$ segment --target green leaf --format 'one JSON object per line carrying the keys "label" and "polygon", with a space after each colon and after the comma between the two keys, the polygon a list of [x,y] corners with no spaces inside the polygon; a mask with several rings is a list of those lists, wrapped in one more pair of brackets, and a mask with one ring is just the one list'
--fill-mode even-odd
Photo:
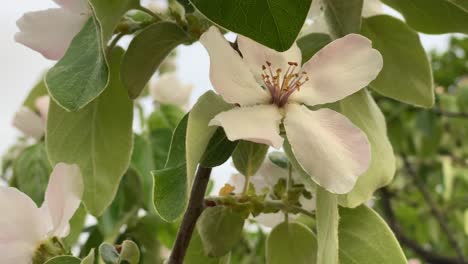
{"label": "green leaf", "polygon": [[236,212],[231,209],[220,206],[210,207],[205,209],[199,219],[197,224],[197,228],[202,242],[205,254],[212,257],[221,257],[229,253],[241,238],[244,224],[244,218],[240,213]]}
{"label": "green leaf", "polygon": [[72,247],[78,240],[84,227],[87,214],[87,212],[83,204],[80,205],[80,206],[73,216],[69,222],[70,226],[70,231],[67,237],[65,239],[64,237],[64,242],[67,246]]}
{"label": "green leaf", "polygon": [[210,140],[200,162],[200,165],[206,168],[213,168],[221,165],[225,163],[230,157],[237,145],[239,141],[230,141],[227,137],[225,133],[223,128],[218,128],[215,133]]}
{"label": "green leaf", "polygon": [[99,216],[112,201],[116,193],[121,179],[129,165],[132,148],[132,134],[133,106],[119,80],[119,63],[123,52],[120,48],[112,54],[111,69],[111,80],[105,92],[97,99],[81,110],[76,112],[67,112],[55,103],[51,103],[49,113],[46,137],[48,155],[53,164],[64,162],[78,165],[82,172],[85,187],[83,201],[91,214]]}
{"label": "green leaf", "polygon": [[155,184],[154,193],[154,204],[157,212],[165,221],[172,222],[179,218],[183,213],[187,204],[187,198],[186,165],[182,163],[181,165],[160,170],[153,172]]}
{"label": "green leaf", "polygon": [[147,27],[136,36],[131,43],[124,57],[121,72],[123,82],[128,91],[129,96],[134,99],[138,97],[154,73],[162,62],[171,51],[179,45],[188,41],[189,37],[185,31],[176,24],[169,22],[160,22]]}
{"label": "green leaf", "polygon": [[268,150],[268,146],[263,144],[253,143],[255,142],[245,141],[241,140],[237,146],[232,156],[232,159],[235,167],[239,172],[245,176],[249,177],[255,175],[258,170],[262,164],[264,160]]}
{"label": "green leaf", "polygon": [[27,97],[23,103],[23,105],[33,110],[36,109],[35,103],[38,98],[42,96],[48,95],[47,87],[44,80],[44,77],[41,77],[41,78],[37,83],[31,90]]}
{"label": "green leaf", "polygon": [[322,33],[311,33],[297,40],[297,44],[300,49],[302,53],[302,62],[304,63],[311,59],[315,53],[316,53],[332,41],[331,37],[329,35]]}
{"label": "green leaf", "polygon": [[387,130],[385,118],[381,111],[367,90],[362,90],[342,100],[338,103],[340,112],[347,117],[366,134],[371,146],[371,163],[367,171],[359,177],[355,186],[350,193],[339,196],[340,205],[348,207],[355,207],[371,199],[374,191],[390,183],[395,173],[396,167],[396,163],[395,158],[391,144],[387,136]]}
{"label": "green leaf", "polygon": [[197,230],[194,230],[187,252],[186,256],[184,260],[184,264],[230,264],[230,253],[220,258],[211,257],[207,256],[204,252],[202,241],[199,234]]}
{"label": "green leaf", "polygon": [[339,249],[338,240],[338,231],[339,219],[337,195],[331,193],[318,186],[317,189],[316,203],[317,207],[316,210],[317,232],[318,247],[317,252],[317,263],[321,263],[338,264]]}
{"label": "green leaf", "polygon": [[353,209],[340,208],[340,225],[339,229],[340,239],[340,264],[373,264],[377,263],[382,264],[406,264],[407,260],[394,235],[390,229],[377,213],[365,206],[361,206]]}
{"label": "green leaf", "polygon": [[418,31],[429,34],[460,33],[468,34],[468,5],[466,1],[460,0],[383,0],[384,3],[400,12],[404,16],[406,21],[410,26]]}
{"label": "green leaf", "polygon": [[135,217],[143,202],[143,199],[141,189],[141,183],[137,173],[133,170],[128,170],[120,183],[118,191],[112,203],[98,219],[98,227],[101,233],[106,239],[106,241],[114,241],[120,233],[121,227],[127,223],[131,217]]}
{"label": "green leaf", "polygon": [[154,208],[153,203],[153,189],[154,181],[152,176],[151,171],[155,169],[153,158],[153,154],[151,144],[148,139],[141,135],[135,135],[134,136],[133,151],[131,159],[131,167],[136,172],[140,179],[142,196],[146,210],[151,210]]}
{"label": "green leaf", "polygon": [[302,264],[307,264],[316,263],[316,256],[317,242],[315,236],[307,226],[299,223],[281,223],[273,229],[267,239],[266,248],[266,264],[283,264],[287,263]]}
{"label": "green leaf", "polygon": [[44,143],[38,143],[27,148],[20,154],[14,163],[13,171],[16,181],[16,187],[21,191],[26,194],[35,202],[38,207],[42,205],[45,193],[48,183],[52,168],[49,162],[45,148]]}
{"label": "green leaf", "polygon": [[329,26],[330,31],[333,38],[339,38],[351,33],[356,33],[360,32],[361,22],[361,16],[363,5],[363,0],[349,0],[345,1],[339,0],[324,0],[325,17]]}
{"label": "green leaf", "polygon": [[126,264],[138,264],[140,260],[140,251],[138,245],[134,242],[130,240],[125,240],[122,244],[122,250],[120,254],[120,259],[119,263]]}
{"label": "green leaf", "polygon": [[277,166],[284,169],[288,169],[289,165],[289,160],[285,153],[276,151],[275,151],[268,154],[268,157],[271,162]]}
{"label": "green leaf", "polygon": [[117,25],[121,21],[122,17],[127,11],[131,9],[135,9],[140,6],[139,0],[121,0],[117,1],[113,0],[88,0],[91,5],[95,16],[99,24],[103,47],[106,47],[108,42],[111,38]]}
{"label": "green leaf", "polygon": [[99,29],[96,21],[91,17],[81,31],[76,35],[62,59],[46,73],[45,81],[50,94],[57,104],[69,111],[76,111],[82,108],[92,101],[102,93],[108,83],[109,73],[102,47],[99,35]]}
{"label": "green leaf", "polygon": [[468,2],[464,0],[446,0],[452,3],[462,9],[466,11],[464,12],[468,12]]}
{"label": "green leaf", "polygon": [[82,259],[81,264],[95,264],[95,252],[93,248],[86,257]]}
{"label": "green leaf", "polygon": [[186,163],[186,142],[187,144],[186,137],[189,118],[189,114],[186,114],[180,122],[177,127],[174,131],[171,142],[170,148],[165,166],[167,168],[178,166]]}
{"label": "green leaf", "polygon": [[173,135],[173,131],[167,127],[163,129],[159,129],[150,132],[150,137],[154,167],[157,170],[164,168],[167,161],[170,149],[171,143],[171,139]]}
{"label": "green leaf", "polygon": [[99,247],[99,253],[104,263],[109,264],[117,264],[119,260],[119,254],[115,247],[109,244],[105,243]]}
{"label": "green leaf", "polygon": [[174,221],[181,216],[185,209],[188,199],[187,177],[186,154],[186,134],[189,115],[186,115],[178,125],[173,134],[167,161],[165,165],[165,169],[163,169],[152,172],[155,184],[154,187],[154,205],[159,215],[165,220],[169,222]]}
{"label": "green leaf", "polygon": [[53,258],[52,258],[45,262],[45,264],[80,264],[81,262],[81,260],[75,257],[71,256],[58,256]]}
{"label": "green leaf", "polygon": [[217,95],[212,91],[208,91],[198,99],[197,103],[193,107],[189,115],[187,126],[186,139],[186,151],[187,173],[187,188],[191,188],[196,169],[206,149],[209,142],[218,127],[208,126],[209,122],[219,113],[231,109],[233,106],[227,103],[218,95]]}
{"label": "green leaf", "polygon": [[192,4],[209,19],[222,27],[250,38],[266,46],[279,51],[284,51],[290,48],[296,39],[305,22],[312,0],[277,0],[273,1],[267,0],[259,0],[255,1],[249,0],[191,0]]}
{"label": "green leaf", "polygon": [[390,16],[382,15],[363,19],[362,34],[372,40],[372,45],[382,54],[384,63],[383,68],[378,77],[369,85],[369,87],[385,96],[410,104],[423,107],[431,107],[434,103],[434,91],[431,67],[417,33],[411,29],[403,22]]}

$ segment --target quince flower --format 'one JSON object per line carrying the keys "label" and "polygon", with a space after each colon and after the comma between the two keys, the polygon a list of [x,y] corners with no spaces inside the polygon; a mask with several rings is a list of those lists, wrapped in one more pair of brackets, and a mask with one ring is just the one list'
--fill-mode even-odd
{"label": "quince flower", "polygon": [[27,107],[23,107],[18,111],[15,114],[13,121],[13,125],[18,129],[24,134],[29,137],[39,140],[44,136],[46,127],[47,117],[50,100],[50,96],[43,96],[38,98],[35,102],[35,106],[39,114],[32,110]]}
{"label": "quince flower", "polygon": [[261,45],[243,36],[238,36],[238,45],[241,55],[233,49],[217,28],[212,27],[200,37],[202,43],[208,51],[210,58],[210,79],[215,90],[228,102],[240,106],[217,115],[210,121],[210,125],[223,127],[228,139],[232,141],[241,139],[269,145],[279,149],[283,144],[283,139],[280,135],[280,125],[284,126],[285,133],[292,148],[294,155],[302,167],[316,183],[333,193],[342,194],[351,191],[357,180],[368,168],[371,160],[370,144],[365,134],[342,114],[326,108],[313,111],[306,106],[314,106],[338,101],[358,91],[375,79],[383,66],[383,60],[381,54],[371,47],[371,41],[364,37],[356,34],[350,34],[334,41],[317,53],[301,67],[302,53],[295,44],[287,51],[281,53]]}
{"label": "quince flower", "polygon": [[82,180],[80,170],[77,165],[68,165],[60,162],[56,166],[50,177],[48,186],[45,195],[44,203],[39,209],[32,199],[17,189],[9,187],[0,187],[0,210],[2,213],[0,217],[0,262],[4,264],[31,264],[35,255],[43,242],[55,237],[62,238],[68,235],[69,231],[69,221],[79,207],[83,190]]}
{"label": "quince flower", "polygon": [[157,81],[151,83],[150,88],[150,94],[154,101],[163,104],[171,104],[179,106],[185,108],[188,106],[190,97],[193,87],[192,85],[188,85],[181,83],[177,76],[174,72],[162,74]]}
{"label": "quince flower", "polygon": [[16,41],[30,48],[39,52],[45,57],[52,60],[58,60],[62,58],[76,34],[82,29],[86,22],[92,14],[92,12],[88,4],[87,0],[53,0],[61,7],[26,13],[17,21],[17,25],[20,30],[15,36]]}

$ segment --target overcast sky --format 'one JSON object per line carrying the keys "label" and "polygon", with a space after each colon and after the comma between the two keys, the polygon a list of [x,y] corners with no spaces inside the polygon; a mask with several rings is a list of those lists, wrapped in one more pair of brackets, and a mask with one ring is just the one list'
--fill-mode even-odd
{"label": "overcast sky", "polygon": [[[49,8],[55,6],[52,0],[23,0],[21,1],[5,1],[2,6],[2,14],[0,17],[0,49],[0,71],[2,90],[0,98],[0,155],[2,155],[7,148],[15,139],[19,134],[11,125],[12,118],[15,112],[19,107],[31,88],[46,69],[51,66],[53,62],[47,60],[37,53],[25,47],[14,42],[13,37],[17,29],[15,22],[24,12]],[[207,54],[202,46],[198,43],[188,47],[183,47],[179,48],[178,65],[178,75],[183,82],[191,83],[196,87],[191,100],[196,100],[197,97],[210,88],[210,83],[208,77],[209,63]],[[446,48],[448,36],[422,36],[423,45],[428,49],[432,49],[437,48],[442,50]]]}

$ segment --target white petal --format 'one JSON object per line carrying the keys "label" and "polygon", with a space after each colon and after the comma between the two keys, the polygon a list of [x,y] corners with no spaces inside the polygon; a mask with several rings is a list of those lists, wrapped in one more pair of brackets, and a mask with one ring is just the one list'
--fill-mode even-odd
{"label": "white petal", "polygon": [[266,103],[270,101],[270,96],[257,82],[247,66],[239,55],[229,44],[216,27],[212,27],[201,36],[200,40],[207,50],[210,57],[210,78],[214,88],[224,99],[228,103],[244,105],[251,105],[261,103]]}
{"label": "white petal", "polygon": [[383,7],[383,3],[379,0],[364,0],[363,5],[362,17],[368,17],[377,15],[384,14]]}
{"label": "white petal", "polygon": [[20,30],[15,36],[16,41],[39,52],[45,57],[49,59],[56,60],[60,59],[65,53],[75,35],[81,30],[89,16],[89,14],[74,13],[66,9],[58,8],[40,11],[25,13],[22,18],[17,21],[17,25]]}
{"label": "white petal", "polygon": [[79,14],[80,13],[85,13],[87,14],[91,12],[89,5],[87,0],[55,0],[53,1],[62,7]]}
{"label": "white petal", "polygon": [[258,106],[238,107],[222,113],[215,116],[209,123],[210,126],[222,126],[229,140],[233,141],[241,139],[263,144],[266,144],[276,148],[281,148],[284,139],[279,134],[279,127],[282,117],[277,107],[273,105],[256,105]]}
{"label": "white petal", "polygon": [[30,263],[32,255],[39,242],[46,238],[48,227],[48,219],[28,196],[14,188],[4,187],[0,187],[0,210],[1,214],[0,219],[0,262],[7,264]]}
{"label": "white petal", "polygon": [[313,22],[303,30],[303,34],[318,33],[329,33],[328,25],[327,25],[324,12],[323,1],[321,0],[314,0],[311,5],[308,15],[308,19],[309,19]]}
{"label": "white petal", "polygon": [[350,34],[334,41],[315,54],[303,67],[303,71],[308,73],[309,81],[304,84],[299,91],[292,94],[290,100],[311,105],[323,104],[337,101],[346,97],[354,93],[368,85],[371,81],[375,79],[383,66],[383,60],[381,54],[376,50],[371,47],[371,41],[365,37],[355,34]]}
{"label": "white petal", "polygon": [[38,140],[41,139],[44,134],[45,130],[45,125],[44,121],[38,114],[26,107],[22,107],[17,113],[16,111],[13,121],[13,126],[15,127],[27,136],[32,137]]}
{"label": "white petal", "polygon": [[50,231],[50,235],[61,237],[65,237],[69,230],[69,221],[78,208],[80,204],[83,191],[83,185],[81,173],[79,167],[76,165],[70,165],[62,163],[58,163],[55,167],[50,177],[45,196],[45,201],[41,208],[45,211],[49,213],[51,222],[53,227]]}
{"label": "white petal", "polygon": [[41,118],[45,121],[47,121],[49,107],[50,101],[50,97],[46,95],[47,96],[42,96],[36,99],[35,102],[35,106],[38,111],[39,111]]}
{"label": "white petal", "polygon": [[160,76],[157,81],[151,83],[150,88],[150,93],[154,101],[164,104],[172,104],[184,107],[188,104],[193,87],[192,85],[186,85],[182,84],[175,73],[168,73]]}
{"label": "white petal", "polygon": [[365,134],[348,119],[344,116],[334,111],[327,109],[321,109],[317,111],[312,111],[302,105],[288,104],[286,116],[284,123],[286,134],[288,138],[295,156],[303,168],[312,178],[315,182],[332,193],[342,194],[351,191],[359,176],[363,174],[368,168],[371,160],[370,144]]}
{"label": "white petal", "polygon": [[275,70],[279,68],[285,72],[288,67],[288,62],[295,62],[301,65],[302,59],[301,51],[295,42],[290,49],[284,52],[279,52],[267,47],[260,44],[254,41],[249,38],[239,35],[237,39],[238,47],[242,54],[244,62],[248,65],[251,71],[254,75],[257,81],[263,82],[261,77],[262,71],[262,66],[265,65],[268,60],[272,65],[271,67]]}

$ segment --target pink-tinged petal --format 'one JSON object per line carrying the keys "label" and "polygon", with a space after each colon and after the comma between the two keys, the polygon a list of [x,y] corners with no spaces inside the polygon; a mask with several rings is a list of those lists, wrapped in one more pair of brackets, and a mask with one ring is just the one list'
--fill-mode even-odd
{"label": "pink-tinged petal", "polygon": [[41,211],[29,197],[15,188],[5,187],[0,187],[0,263],[11,264],[26,263],[30,263],[33,253],[39,242],[46,238],[49,226],[47,216],[43,215]]}
{"label": "pink-tinged petal", "polygon": [[184,108],[188,105],[191,94],[193,87],[192,85],[186,85],[181,82],[175,73],[167,73],[160,76],[157,81],[151,83],[149,88],[151,97],[153,98],[153,100],[162,104],[170,104],[177,105]]}
{"label": "pink-tinged petal", "polygon": [[23,134],[27,136],[32,137],[38,140],[42,138],[45,132],[45,123],[43,119],[35,112],[26,107],[22,107],[17,113],[16,111],[13,121],[13,126],[20,130]]}
{"label": "pink-tinged petal", "polygon": [[289,104],[286,109],[287,113],[284,122],[287,137],[291,145],[294,155],[303,168],[312,178],[315,182],[332,193],[341,194],[347,193],[352,190],[359,176],[363,174],[369,167],[371,159],[371,153],[370,144],[365,134],[348,119],[339,113],[328,109],[321,109],[313,112],[303,105]]}
{"label": "pink-tinged petal", "polygon": [[35,102],[35,106],[38,111],[39,111],[40,115],[41,118],[45,121],[47,121],[49,107],[50,101],[50,97],[46,95],[47,96],[42,96],[36,99]]}
{"label": "pink-tinged petal", "polygon": [[238,53],[234,50],[216,27],[212,27],[201,36],[200,40],[207,50],[210,57],[210,78],[214,88],[224,99],[228,103],[244,105],[252,105],[262,103],[266,103],[270,101],[270,95],[258,84],[253,75]]}
{"label": "pink-tinged petal", "polygon": [[308,62],[303,65],[303,70],[307,73],[309,80],[302,86],[300,90],[291,95],[290,100],[311,105],[316,105],[334,102],[344,98],[358,91],[366,86],[377,77],[383,66],[383,60],[381,54],[376,50],[372,48],[370,40],[360,35],[354,34],[350,34],[342,38],[336,40],[326,46],[312,57]]}
{"label": "pink-tinged petal", "polygon": [[254,41],[249,38],[239,35],[237,39],[238,47],[242,54],[244,62],[250,69],[258,81],[264,82],[261,77],[263,64],[268,67],[267,62],[271,63],[271,66],[274,72],[279,68],[284,72],[288,69],[288,62],[294,62],[301,66],[302,57],[301,52],[298,46],[294,43],[290,49],[284,52],[279,52],[267,47],[260,44]]}
{"label": "pink-tinged petal", "polygon": [[74,13],[66,9],[60,8],[46,10],[26,13],[17,21],[17,25],[20,30],[15,36],[16,41],[30,48],[39,52],[45,57],[52,60],[59,60],[65,53],[74,37],[83,27],[89,16],[89,14]]}
{"label": "pink-tinged petal", "polygon": [[210,126],[222,126],[229,140],[233,141],[241,139],[263,144],[266,144],[276,148],[281,148],[284,139],[279,134],[279,127],[282,117],[277,107],[273,105],[256,105],[258,106],[238,107],[222,113],[215,116],[209,123]]}
{"label": "pink-tinged petal", "polygon": [[69,228],[69,221],[80,205],[83,191],[83,185],[81,173],[79,167],[76,165],[70,165],[62,163],[58,163],[55,167],[50,177],[45,196],[45,201],[41,208],[43,211],[48,212],[51,220],[52,228],[49,233],[52,236],[64,237],[68,234]]}
{"label": "pink-tinged petal", "polygon": [[55,3],[64,8],[79,14],[82,13],[89,14],[91,11],[87,0],[54,0]]}
{"label": "pink-tinged petal", "polygon": [[0,263],[5,264],[16,264],[20,263],[25,264],[32,264],[32,259],[34,254],[33,254],[37,245],[33,245],[29,243],[16,242],[12,243],[8,243],[4,244],[0,244],[0,252],[1,254],[0,259]]}

